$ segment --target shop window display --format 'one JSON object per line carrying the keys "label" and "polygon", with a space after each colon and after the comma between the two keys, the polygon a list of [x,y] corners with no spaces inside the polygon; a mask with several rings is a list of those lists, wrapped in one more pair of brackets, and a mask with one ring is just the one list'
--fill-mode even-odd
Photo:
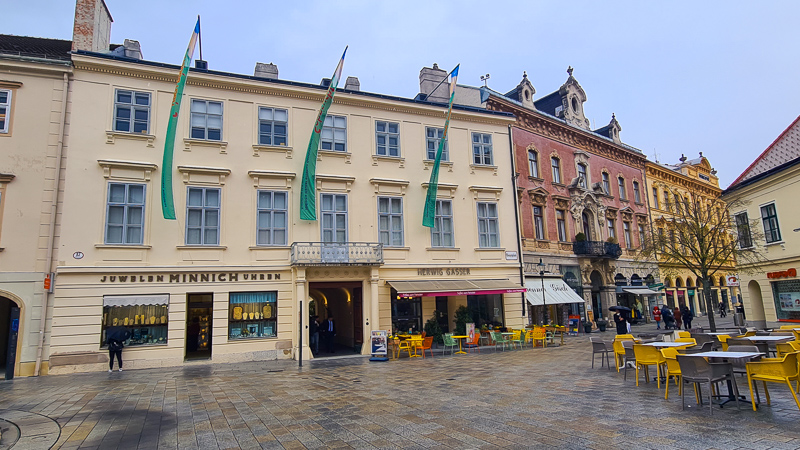
{"label": "shop window display", "polygon": [[119,326],[125,327],[130,331],[131,337],[124,342],[124,346],[134,346],[167,344],[168,314],[168,295],[158,295],[154,296],[104,296],[104,303],[102,321],[101,347],[106,346],[106,332],[110,327]]}
{"label": "shop window display", "polygon": [[249,292],[245,293],[230,293],[229,302],[229,339],[237,339],[272,337],[277,337],[277,292]]}
{"label": "shop window display", "polygon": [[788,281],[780,281],[771,283],[773,289],[774,299],[776,306],[777,319],[781,320],[796,320],[800,319],[800,280],[790,280]]}

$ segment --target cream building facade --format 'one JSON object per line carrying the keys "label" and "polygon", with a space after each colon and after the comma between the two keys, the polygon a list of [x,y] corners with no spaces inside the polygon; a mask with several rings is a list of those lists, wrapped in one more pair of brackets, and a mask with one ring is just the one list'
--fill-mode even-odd
{"label": "cream building facade", "polygon": [[[63,222],[50,355],[51,374],[100,369],[106,365],[105,332],[113,325],[127,327],[133,335],[124,355],[126,368],[178,365],[195,358],[221,362],[286,358],[309,357],[307,320],[312,314],[335,317],[337,345],[368,355],[371,330],[419,329],[438,309],[451,318],[458,305],[470,305],[489,310],[496,321],[517,328],[523,324],[520,274],[509,143],[510,115],[467,107],[455,107],[448,137],[448,156],[439,176],[437,228],[432,231],[420,224],[431,164],[427,151],[443,124],[447,105],[360,92],[354,77],[336,95],[323,131],[316,176],[318,221],[299,220],[299,185],[309,136],[326,87],[281,80],[274,65],[254,77],[192,69],[184,93],[173,169],[161,167],[165,130],[179,67],[98,53],[79,52],[73,56],[74,80],[70,96],[70,128]],[[160,212],[160,171],[173,170],[177,220],[164,220]]]}
{"label": "cream building facade", "polygon": [[[708,159],[700,153],[699,157],[691,160],[683,156],[678,164],[674,165],[648,161],[646,165],[646,188],[654,236],[667,236],[670,232],[669,222],[675,217],[674,212],[675,205],[694,196],[709,198],[718,198],[721,194],[718,178]],[[702,293],[703,289],[701,280],[688,267],[658,262],[664,286],[661,301],[673,308],[683,304],[688,305],[696,316],[709,314]],[[712,302],[715,306],[722,300],[729,310],[737,300],[738,287],[728,286],[727,275],[735,275],[735,264],[732,260],[730,265],[712,276],[710,281]]]}

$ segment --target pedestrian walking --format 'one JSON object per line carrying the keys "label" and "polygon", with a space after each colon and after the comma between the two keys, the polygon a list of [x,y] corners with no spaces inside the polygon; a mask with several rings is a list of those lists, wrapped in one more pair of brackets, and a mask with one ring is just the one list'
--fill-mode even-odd
{"label": "pedestrian walking", "polygon": [[309,345],[312,352],[315,355],[319,353],[319,329],[318,316],[315,315],[310,317],[309,334]]}
{"label": "pedestrian walking", "polygon": [[722,318],[726,317],[726,310],[725,305],[723,301],[720,301],[718,306],[719,310],[720,318]]}
{"label": "pedestrian walking", "polygon": [[131,334],[127,328],[122,326],[114,326],[106,329],[106,343],[108,347],[109,355],[109,373],[113,371],[114,361],[116,357],[118,364],[118,369],[121,373],[123,365],[122,356],[122,351],[124,347],[124,341],[130,338]]}
{"label": "pedestrian walking", "polygon": [[653,317],[657,325],[657,329],[661,329],[660,323],[661,324],[662,315],[661,310],[657,307],[659,306],[654,306],[653,311]]}
{"label": "pedestrian walking", "polygon": [[693,315],[690,308],[683,303],[681,306],[682,317],[685,331],[691,329],[693,317]]}
{"label": "pedestrian walking", "polygon": [[675,329],[680,330],[682,325],[682,314],[679,308],[675,306],[672,312],[673,312],[673,316],[675,320]]}
{"label": "pedestrian walking", "polygon": [[627,317],[623,311],[616,311],[613,317],[614,321],[616,325],[617,334],[629,334]]}

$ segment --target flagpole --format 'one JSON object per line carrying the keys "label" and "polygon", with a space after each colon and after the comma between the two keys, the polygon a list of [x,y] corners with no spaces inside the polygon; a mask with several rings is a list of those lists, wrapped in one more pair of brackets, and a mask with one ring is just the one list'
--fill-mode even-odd
{"label": "flagpole", "polygon": [[202,61],[203,60],[202,51],[202,36],[201,27],[199,26],[200,22],[200,16],[198,13],[198,36],[199,54],[200,58],[198,58]]}
{"label": "flagpole", "polygon": [[451,74],[455,71],[458,66],[457,67],[453,69],[431,90],[430,94],[426,94],[426,102],[428,97],[434,93],[444,82],[444,81],[448,80]]}

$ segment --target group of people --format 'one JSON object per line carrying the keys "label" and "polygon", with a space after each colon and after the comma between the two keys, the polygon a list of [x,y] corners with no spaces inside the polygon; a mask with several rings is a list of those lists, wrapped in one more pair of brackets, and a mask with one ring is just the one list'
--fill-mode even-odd
{"label": "group of people", "polygon": [[674,309],[670,309],[668,305],[664,304],[661,308],[654,306],[653,311],[653,316],[657,325],[657,329],[661,329],[661,322],[664,321],[664,329],[681,329],[681,325],[685,330],[689,330],[692,326],[693,314],[690,308],[681,302],[680,307],[675,307]]}
{"label": "group of people", "polygon": [[336,327],[333,317],[330,313],[326,320],[320,324],[319,317],[315,315],[310,318],[309,329],[309,345],[314,355],[320,354],[320,343],[322,341],[323,349],[329,353],[335,353],[335,345]]}

